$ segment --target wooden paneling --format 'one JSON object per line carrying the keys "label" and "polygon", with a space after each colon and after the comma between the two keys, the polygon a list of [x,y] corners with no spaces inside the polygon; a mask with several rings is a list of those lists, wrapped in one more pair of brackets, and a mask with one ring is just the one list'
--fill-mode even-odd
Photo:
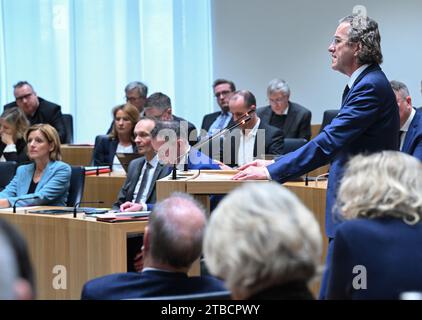
{"label": "wooden paneling", "polygon": [[61,145],[61,150],[63,161],[71,165],[90,166],[91,160],[92,160],[93,146],[91,145]]}
{"label": "wooden paneling", "polygon": [[[16,214],[9,213],[3,209],[0,213],[0,217],[14,224],[22,233],[27,242],[33,265],[36,273],[37,293],[37,299],[79,299],[84,282],[96,277],[117,272],[123,272],[127,271],[126,244],[127,234],[133,234],[143,233],[146,222],[112,223],[100,222],[84,219],[80,213],[76,219],[71,215],[64,215],[56,216],[25,213],[21,210]],[[53,273],[54,266],[63,266],[66,273],[60,273],[66,281],[66,289],[54,289],[53,282],[58,273]]]}

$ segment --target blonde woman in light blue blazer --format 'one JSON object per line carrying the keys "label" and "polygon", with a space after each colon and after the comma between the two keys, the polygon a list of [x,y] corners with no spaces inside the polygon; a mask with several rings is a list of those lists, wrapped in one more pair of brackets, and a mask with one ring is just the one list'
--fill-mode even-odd
{"label": "blonde woman in light blue blazer", "polygon": [[0,207],[4,208],[13,206],[18,199],[16,206],[30,206],[39,205],[66,206],[69,188],[71,173],[71,169],[69,165],[61,161],[60,144],[60,140],[57,131],[51,126],[47,124],[37,124],[30,127],[25,134],[25,139],[27,143],[28,156],[33,162],[27,165],[22,165],[18,167],[16,174],[12,180],[0,194]]}

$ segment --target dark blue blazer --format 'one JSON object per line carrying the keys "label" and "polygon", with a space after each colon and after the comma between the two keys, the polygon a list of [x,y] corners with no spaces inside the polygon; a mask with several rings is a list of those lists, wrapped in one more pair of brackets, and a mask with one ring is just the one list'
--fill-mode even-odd
{"label": "dark blue blazer", "polygon": [[[398,299],[401,292],[410,291],[422,291],[422,279],[421,275],[422,265],[422,223],[411,226],[396,218],[385,218],[367,219],[361,218],[342,223],[337,230],[333,245],[333,253],[328,283],[327,299]],[[358,265],[364,266],[366,270],[367,290],[357,290],[353,288],[353,281],[354,277],[363,275],[362,270],[353,272],[353,268]]]}
{"label": "dark blue blazer", "polygon": [[275,163],[267,167],[271,178],[282,183],[291,178],[298,177],[304,174],[330,162],[330,170],[327,190],[326,211],[326,233],[328,237],[333,238],[337,222],[333,209],[339,184],[343,175],[346,163],[352,156],[362,153],[372,153],[383,150],[398,150],[399,144],[398,136],[399,132],[399,114],[395,95],[387,78],[378,65],[371,65],[361,73],[344,99],[339,113],[330,124],[323,129],[318,136],[299,149],[279,158]]}
{"label": "dark blue blazer", "polygon": [[422,161],[422,110],[417,109],[414,117],[411,123],[408,131],[406,134],[402,149],[401,151],[406,153],[412,155]]}
{"label": "dark blue blazer", "polygon": [[[93,156],[92,165],[97,166],[104,166],[113,164],[113,159],[116,153],[117,147],[119,142],[118,139],[113,139],[107,135],[98,135],[95,140],[95,144],[93,152]],[[132,145],[132,152],[137,154],[137,148],[135,142]]]}
{"label": "dark blue blazer", "polygon": [[81,299],[86,300],[112,300],[136,298],[165,296],[172,295],[181,295],[197,293],[205,293],[226,290],[222,282],[216,278],[204,276],[205,277],[189,277],[183,273],[167,272],[156,270],[149,270],[139,273],[132,272],[130,273],[120,273],[108,275],[88,281],[83,287]]}

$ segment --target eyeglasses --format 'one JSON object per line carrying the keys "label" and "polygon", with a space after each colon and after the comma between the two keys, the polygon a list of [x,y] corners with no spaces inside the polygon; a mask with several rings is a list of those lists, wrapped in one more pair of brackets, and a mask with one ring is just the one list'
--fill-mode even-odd
{"label": "eyeglasses", "polygon": [[332,40],[331,45],[337,46],[341,44],[343,42],[349,42],[349,40],[347,39],[343,39],[338,37],[334,37]]}
{"label": "eyeglasses", "polygon": [[29,93],[20,97],[16,97],[15,100],[18,101],[24,101],[22,100],[27,99],[33,95],[33,93]]}
{"label": "eyeglasses", "polygon": [[269,102],[272,104],[280,104],[286,101],[287,99],[287,97],[282,97],[284,98],[270,99],[269,98]]}
{"label": "eyeglasses", "polygon": [[126,95],[126,100],[127,102],[131,102],[135,101],[139,99],[143,99],[144,97],[141,96],[137,97],[127,97]]}
{"label": "eyeglasses", "polygon": [[220,98],[220,96],[224,98],[225,97],[231,94],[233,92],[229,91],[222,91],[220,92],[216,92],[215,94],[215,98],[218,98],[216,99]]}

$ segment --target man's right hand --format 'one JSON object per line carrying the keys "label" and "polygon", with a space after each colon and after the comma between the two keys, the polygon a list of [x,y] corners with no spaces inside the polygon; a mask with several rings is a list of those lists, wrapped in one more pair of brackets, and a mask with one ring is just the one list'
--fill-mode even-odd
{"label": "man's right hand", "polygon": [[244,170],[247,168],[252,166],[259,167],[265,167],[275,162],[272,160],[259,160],[259,159],[243,165],[237,169],[240,171]]}
{"label": "man's right hand", "polygon": [[144,206],[143,205],[142,203],[137,203],[126,201],[128,202],[123,203],[120,207],[120,211],[123,212],[129,212],[138,211],[142,211]]}

